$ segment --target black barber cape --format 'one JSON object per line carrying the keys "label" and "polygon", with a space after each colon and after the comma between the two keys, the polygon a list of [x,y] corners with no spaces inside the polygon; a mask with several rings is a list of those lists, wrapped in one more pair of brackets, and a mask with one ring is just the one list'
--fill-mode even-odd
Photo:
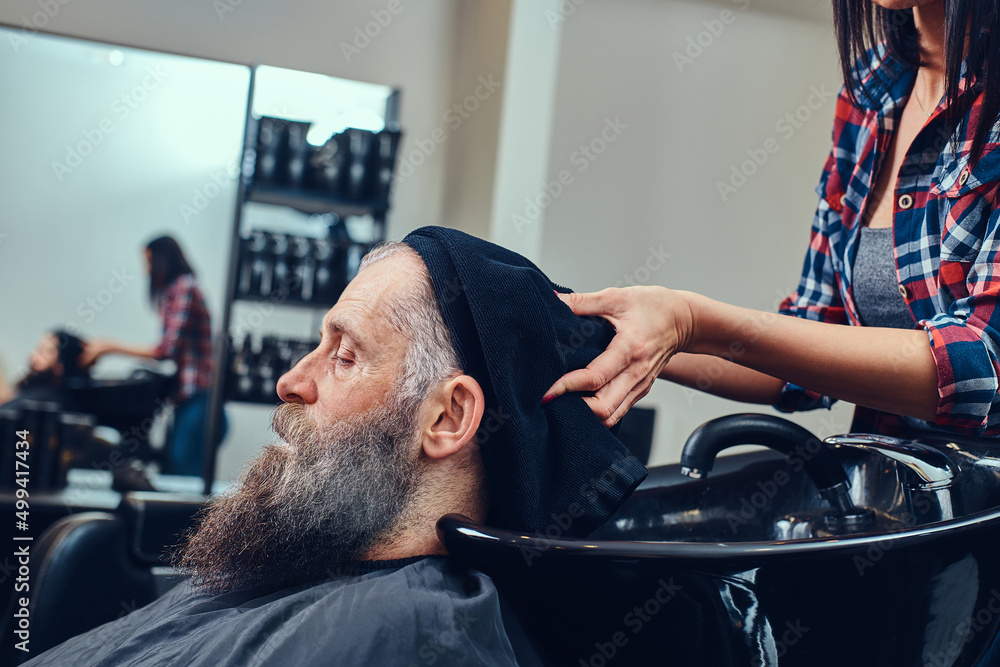
{"label": "black barber cape", "polygon": [[311,585],[300,585],[263,595],[252,590],[214,596],[194,591],[186,581],[152,603],[121,618],[73,638],[31,660],[27,665],[77,666],[92,665],[242,667],[253,665],[308,666],[453,666],[534,664],[535,654],[515,653],[508,636],[520,638],[520,628],[504,627],[498,593],[492,581],[481,573],[459,567],[441,555],[376,563],[357,563],[352,573]]}

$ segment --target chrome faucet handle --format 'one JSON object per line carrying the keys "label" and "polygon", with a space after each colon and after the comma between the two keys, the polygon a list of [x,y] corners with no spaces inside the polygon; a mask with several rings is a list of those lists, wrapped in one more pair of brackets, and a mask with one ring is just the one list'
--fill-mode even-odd
{"label": "chrome faucet handle", "polygon": [[910,513],[917,523],[927,523],[950,519],[961,514],[961,496],[957,481],[958,466],[943,452],[931,446],[922,443],[874,434],[848,434],[825,438],[827,444],[847,447],[876,454],[900,464],[910,479],[903,484],[908,500]]}
{"label": "chrome faucet handle", "polygon": [[860,433],[832,436],[825,439],[826,444],[848,446],[858,449],[876,452],[887,458],[898,462],[917,475],[920,481],[918,485],[921,490],[933,490],[949,486],[957,475],[957,467],[946,454],[935,448],[924,444],[887,436]]}

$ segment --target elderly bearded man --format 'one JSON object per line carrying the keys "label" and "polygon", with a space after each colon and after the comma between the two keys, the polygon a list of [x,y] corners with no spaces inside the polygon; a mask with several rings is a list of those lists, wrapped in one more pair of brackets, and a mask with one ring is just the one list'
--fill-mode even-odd
{"label": "elderly bearded man", "polygon": [[[278,393],[285,402],[275,411],[271,425],[284,442],[267,446],[246,468],[235,491],[212,502],[179,553],[176,564],[190,579],[143,609],[70,640],[28,663],[34,665],[430,665],[511,665],[537,662],[489,577],[451,561],[436,536],[435,523],[442,515],[457,512],[485,523],[537,531],[572,503],[582,513],[565,534],[585,534],[605,520],[642,479],[646,471],[603,427],[579,396],[565,396],[542,407],[541,392],[565,371],[585,366],[612,336],[609,325],[575,317],[553,294],[553,285],[525,258],[455,230],[423,227],[399,243],[380,246],[366,257],[359,272],[324,319],[320,345],[279,380]],[[480,429],[486,410],[501,417],[493,433]],[[579,479],[604,479],[600,486],[581,489]]]}

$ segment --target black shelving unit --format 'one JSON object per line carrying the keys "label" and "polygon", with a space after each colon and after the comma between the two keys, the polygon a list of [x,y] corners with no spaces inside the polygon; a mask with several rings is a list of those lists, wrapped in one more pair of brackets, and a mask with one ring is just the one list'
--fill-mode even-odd
{"label": "black shelving unit", "polygon": [[[384,241],[386,215],[389,209],[388,197],[384,200],[351,199],[331,193],[284,185],[255,183],[253,178],[256,161],[257,125],[253,112],[257,67],[251,66],[243,151],[229,250],[227,282],[219,331],[214,351],[215,373],[213,379],[208,417],[206,421],[202,470],[205,495],[210,495],[214,480],[216,467],[216,440],[220,429],[224,405],[228,402],[247,402],[262,405],[277,405],[280,401],[275,395],[273,403],[255,400],[241,401],[228,398],[226,385],[229,374],[232,349],[230,334],[234,301],[275,301],[271,298],[239,295],[237,288],[240,270],[242,229],[245,205],[250,202],[293,209],[308,215],[337,214],[343,218],[370,214],[373,226],[372,242]],[[399,113],[400,91],[395,88],[387,98],[384,120],[386,129],[399,131]],[[324,303],[304,303],[293,300],[280,302],[285,306],[327,311],[332,304]],[[313,338],[316,332],[311,332],[308,338]]]}

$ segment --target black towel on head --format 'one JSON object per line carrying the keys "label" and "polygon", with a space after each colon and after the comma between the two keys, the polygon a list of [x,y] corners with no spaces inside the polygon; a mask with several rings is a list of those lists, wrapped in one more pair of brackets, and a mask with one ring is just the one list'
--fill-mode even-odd
{"label": "black towel on head", "polygon": [[487,408],[477,435],[489,485],[490,523],[496,527],[544,533],[549,536],[585,536],[606,520],[645,477],[646,470],[596,417],[579,394],[567,394],[541,406],[542,394],[565,372],[584,367],[606,348],[615,331],[604,319],[578,317],[553,293],[571,291],[554,284],[529,260],[509,250],[456,230],[439,227],[423,227],[403,239],[419,254],[428,268],[443,318],[452,335],[464,371],[478,381],[485,393]]}

